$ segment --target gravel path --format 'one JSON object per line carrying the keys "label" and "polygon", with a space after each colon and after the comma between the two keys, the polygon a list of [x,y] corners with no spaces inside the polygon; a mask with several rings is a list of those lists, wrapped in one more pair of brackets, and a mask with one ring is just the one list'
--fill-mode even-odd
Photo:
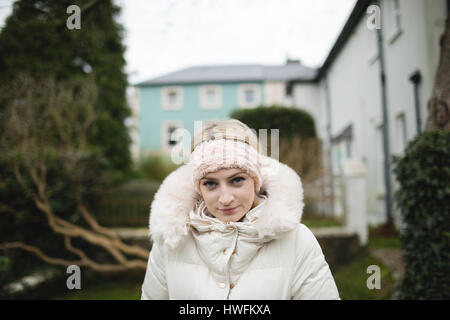
{"label": "gravel path", "polygon": [[373,257],[381,261],[385,266],[389,268],[392,274],[395,281],[397,282],[401,280],[404,274],[405,265],[404,260],[404,250],[400,249],[375,249],[370,251]]}

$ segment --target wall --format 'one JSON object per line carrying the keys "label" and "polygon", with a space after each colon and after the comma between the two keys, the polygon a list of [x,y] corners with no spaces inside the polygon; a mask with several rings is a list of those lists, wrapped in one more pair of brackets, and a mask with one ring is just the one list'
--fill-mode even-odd
{"label": "wall", "polygon": [[306,111],[312,115],[315,121],[316,125],[316,130],[318,130],[317,123],[319,122],[321,109],[320,108],[320,91],[317,84],[313,83],[306,83],[302,84],[294,85],[293,94],[293,100],[295,107],[299,108]]}
{"label": "wall", "polygon": [[[214,120],[228,118],[231,112],[238,107],[238,87],[240,83],[224,83],[220,85],[222,89],[222,106],[217,109],[203,109],[200,107],[199,94],[199,89],[202,84],[191,84],[183,85],[183,107],[179,110],[163,110],[161,106],[161,92],[162,86],[153,86],[141,87],[140,92],[139,139],[139,149],[142,151],[160,150],[161,146],[161,123],[165,120],[178,120],[182,122],[184,128],[188,130],[192,136],[194,129],[194,121],[203,120]],[[258,83],[260,88],[261,102],[264,103],[265,91],[262,83]]]}
{"label": "wall", "polygon": [[[376,31],[367,28],[365,15],[359,22],[327,72],[331,112],[332,136],[338,136],[347,125],[353,125],[353,135],[348,154],[345,145],[337,144],[333,145],[333,166],[339,175],[340,163],[337,158],[340,154],[341,161],[349,158],[360,159],[367,167],[366,177],[368,218],[369,224],[377,224],[385,221],[385,206],[384,202],[385,192],[382,137],[382,113],[380,75],[380,67],[377,46]],[[407,142],[413,139],[417,131],[416,125],[413,84],[408,79],[416,69],[421,72],[423,80],[419,89],[422,124],[424,128],[426,117],[426,103],[431,93],[439,56],[439,38],[444,30],[446,11],[446,0],[427,1],[423,0],[400,0],[400,18],[401,32],[394,36],[392,0],[381,1],[382,30],[385,59],[389,138],[391,154],[400,154],[406,145],[398,134],[404,131],[399,127],[401,122],[399,116],[403,113],[405,118]],[[319,111],[313,110],[320,138],[327,139],[326,124],[327,104],[325,85],[325,77],[317,86],[319,93],[313,95],[314,90],[303,84],[298,84],[295,90],[298,103],[313,105],[317,100],[320,106]],[[393,216],[399,224],[399,214],[396,210]],[[392,187],[396,187],[395,178],[391,175]]]}

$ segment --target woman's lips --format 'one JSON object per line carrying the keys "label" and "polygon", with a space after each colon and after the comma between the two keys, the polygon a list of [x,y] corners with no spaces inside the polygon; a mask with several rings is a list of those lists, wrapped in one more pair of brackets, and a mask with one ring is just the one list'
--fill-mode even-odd
{"label": "woman's lips", "polygon": [[233,208],[227,209],[219,209],[221,210],[225,213],[230,213],[234,211],[237,207]]}

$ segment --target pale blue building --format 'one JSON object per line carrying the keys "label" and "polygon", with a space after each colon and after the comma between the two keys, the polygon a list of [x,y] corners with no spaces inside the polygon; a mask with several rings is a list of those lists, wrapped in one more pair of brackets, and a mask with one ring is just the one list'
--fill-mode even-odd
{"label": "pale blue building", "polygon": [[268,106],[276,104],[283,105],[292,105],[291,96],[293,82],[313,82],[317,75],[317,70],[304,66],[297,61],[289,61],[283,66],[244,65],[195,66],[136,84],[138,109],[137,116],[137,138],[135,143],[139,153],[146,151],[170,151],[174,143],[171,139],[171,133],[178,128],[184,128],[193,134],[195,121],[202,120],[212,120],[228,118],[233,110],[241,108],[252,108],[263,105]]}

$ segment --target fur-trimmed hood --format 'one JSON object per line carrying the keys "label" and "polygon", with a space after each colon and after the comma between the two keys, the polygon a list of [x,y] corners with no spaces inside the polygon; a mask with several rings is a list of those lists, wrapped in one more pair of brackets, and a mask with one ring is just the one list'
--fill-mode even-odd
{"label": "fur-trimmed hood", "polygon": [[[300,222],[304,206],[303,199],[303,190],[300,178],[294,170],[272,158],[262,156],[263,160],[262,173],[262,185],[261,190],[267,197],[264,209],[260,211],[254,225],[260,236],[276,238],[293,229]],[[179,244],[188,233],[190,227],[189,214],[198,200],[198,195],[194,188],[193,177],[193,167],[189,163],[180,167],[169,175],[163,182],[157,192],[151,205],[149,227],[152,241],[160,242],[173,249]]]}

